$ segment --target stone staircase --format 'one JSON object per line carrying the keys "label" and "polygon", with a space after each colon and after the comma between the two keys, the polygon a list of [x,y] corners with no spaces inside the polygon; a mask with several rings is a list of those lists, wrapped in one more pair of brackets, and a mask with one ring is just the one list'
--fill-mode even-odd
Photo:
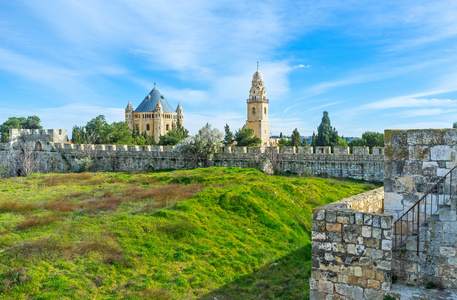
{"label": "stone staircase", "polygon": [[[445,298],[445,294],[439,296],[444,298],[436,298],[439,293],[439,289],[457,289],[457,211],[455,205],[457,197],[453,196],[444,204],[440,204],[437,208],[436,213],[431,214],[426,221],[420,223],[419,230],[410,235],[400,246],[393,251],[392,268],[393,282],[397,282],[409,285],[416,286],[416,288],[410,287],[410,293],[399,299],[456,299],[457,297]],[[413,296],[422,294],[433,295],[429,298],[420,296]],[[434,287],[437,289],[424,289],[425,286]],[[454,291],[446,291],[453,295]]]}

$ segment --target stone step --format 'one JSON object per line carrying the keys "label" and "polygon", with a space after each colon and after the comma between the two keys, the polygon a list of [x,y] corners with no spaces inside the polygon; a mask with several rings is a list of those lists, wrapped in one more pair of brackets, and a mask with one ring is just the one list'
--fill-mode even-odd
{"label": "stone step", "polygon": [[453,300],[457,299],[457,290],[446,289],[446,290],[431,289],[427,289],[423,286],[410,286],[398,283],[392,285],[391,291],[385,294],[390,296],[397,300]]}

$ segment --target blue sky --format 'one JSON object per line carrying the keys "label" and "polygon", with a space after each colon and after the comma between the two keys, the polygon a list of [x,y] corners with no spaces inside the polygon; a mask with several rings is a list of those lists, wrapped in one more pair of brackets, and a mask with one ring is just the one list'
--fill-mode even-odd
{"label": "blue sky", "polygon": [[158,1],[136,0],[122,1],[80,0],[44,1],[0,1],[0,124],[11,116],[39,115],[45,128],[65,128],[69,130],[75,125],[83,125],[98,114],[104,114],[109,122],[124,121],[124,111],[129,99],[136,108],[156,83],[159,90],[174,108],[181,101],[185,114],[185,125],[193,134],[208,122],[222,130],[227,122],[233,130],[243,127],[246,117],[246,102],[257,60],[263,73],[270,105],[271,134],[289,134],[296,127],[302,135],[311,135],[319,124],[324,110],[328,111],[333,126],[344,136],[359,136],[366,131],[382,131],[388,128],[447,128],[457,121],[457,0],[427,1],[421,0],[383,1],[343,0],[301,1]]}

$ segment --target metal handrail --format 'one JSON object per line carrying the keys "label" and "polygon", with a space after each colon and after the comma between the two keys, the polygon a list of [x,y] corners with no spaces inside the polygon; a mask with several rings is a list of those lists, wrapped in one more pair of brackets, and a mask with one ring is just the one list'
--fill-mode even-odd
{"label": "metal handrail", "polygon": [[[446,193],[445,186],[447,177],[450,176],[449,187],[449,201],[452,197],[452,173],[457,167],[455,165],[451,170],[433,185],[422,197],[401,216],[394,222],[393,250],[397,250],[405,244],[409,236],[416,234],[417,236],[417,245],[416,254],[419,255],[420,230],[420,226],[424,224],[439,210],[441,205],[446,205]],[[430,194],[430,213],[427,218],[427,198]],[[433,212],[433,193],[436,192],[435,201],[436,210]],[[441,204],[440,203],[440,197],[441,185],[443,185],[442,191],[443,199]],[[423,215],[420,210],[423,204]],[[406,221],[405,231],[404,229],[404,225]]]}

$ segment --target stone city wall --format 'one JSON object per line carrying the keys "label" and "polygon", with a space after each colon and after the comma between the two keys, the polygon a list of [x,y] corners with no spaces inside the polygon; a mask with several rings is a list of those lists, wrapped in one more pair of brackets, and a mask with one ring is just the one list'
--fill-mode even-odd
{"label": "stone city wall", "polygon": [[[93,170],[102,171],[130,171],[168,169],[189,169],[197,167],[191,161],[173,150],[174,146],[137,146],[115,145],[78,145],[61,142],[63,138],[63,130],[44,130],[40,131],[26,130],[20,130],[10,135],[15,138],[8,143],[0,144],[0,165],[6,166],[10,176],[17,176],[20,165],[21,145],[25,144],[27,149],[34,151],[34,156],[36,160],[36,171],[44,173],[51,172],[63,172],[70,171],[73,161],[87,156],[94,160]],[[349,154],[349,147],[335,147],[334,153],[330,153],[330,147],[296,147],[223,147],[207,166],[254,168],[262,170],[266,161],[270,162],[275,171],[308,174],[325,174],[335,177],[362,179],[373,181],[383,181],[384,162],[383,148],[374,148],[374,154],[369,154],[368,148],[354,148],[354,154]]]}
{"label": "stone city wall", "polygon": [[457,141],[457,129],[427,129],[423,130],[385,130],[385,148],[386,156],[384,185],[385,191],[385,211],[394,215],[396,219],[404,213],[426,193],[438,180],[449,172],[456,165]]}
{"label": "stone city wall", "polygon": [[[410,235],[412,230],[417,231],[412,226],[411,220],[416,219],[417,208],[396,225],[398,233],[409,234],[405,242],[394,252],[392,269],[399,282],[416,285],[426,285],[431,283],[444,288],[457,288],[457,233],[456,184],[457,174],[455,170],[432,195],[427,196],[427,200],[420,207],[420,218],[426,216],[431,218],[427,222],[423,221],[419,229],[419,234]],[[424,196],[427,191],[441,178],[447,174],[456,164],[457,142],[457,129],[427,129],[425,130],[386,130],[386,166],[384,183],[385,193],[385,211],[393,215],[397,219],[403,215],[411,206]]]}
{"label": "stone city wall", "polygon": [[[382,299],[391,288],[392,227],[393,218],[389,215],[373,213],[370,211],[382,211],[382,188],[376,190],[357,195],[316,209],[313,214],[312,225],[312,273],[310,281],[310,299],[315,300],[340,299]],[[355,207],[361,210],[350,209]]]}

